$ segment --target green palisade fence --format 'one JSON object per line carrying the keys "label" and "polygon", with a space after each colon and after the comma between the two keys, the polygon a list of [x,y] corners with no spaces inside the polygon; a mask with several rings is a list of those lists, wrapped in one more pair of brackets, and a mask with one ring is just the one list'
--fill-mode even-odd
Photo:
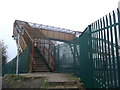
{"label": "green palisade fence", "polygon": [[92,38],[91,43],[92,43],[91,48],[92,48],[91,51],[92,57],[91,59],[93,63],[93,77],[94,87],[109,88],[115,88],[120,86],[120,54],[120,19],[120,14],[118,9],[115,11],[114,11],[108,15],[91,24],[91,26],[90,30],[91,30],[90,34]]}
{"label": "green palisade fence", "polygon": [[57,66],[56,71],[59,72],[66,72],[73,73],[77,76],[81,78],[81,80],[84,84],[86,88],[119,88],[120,86],[120,13],[118,9],[114,11],[113,11],[107,15],[101,18],[88,26],[81,35],[77,39],[72,42],[61,44],[56,47],[56,55],[57,59],[56,66]]}
{"label": "green palisade fence", "polygon": [[[28,47],[20,54],[19,59],[18,72],[21,73],[28,73],[29,71],[29,58],[30,60],[29,56],[30,58],[29,47]],[[15,56],[15,58],[2,67],[2,75],[9,74],[15,74],[16,72],[16,62],[17,58]]]}

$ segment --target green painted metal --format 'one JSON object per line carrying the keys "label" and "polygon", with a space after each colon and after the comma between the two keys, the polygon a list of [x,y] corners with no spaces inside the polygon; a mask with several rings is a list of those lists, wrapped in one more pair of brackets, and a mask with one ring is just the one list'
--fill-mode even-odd
{"label": "green painted metal", "polygon": [[118,18],[118,24],[119,22],[118,26],[118,30],[117,28],[118,34],[117,32],[118,36],[118,58],[117,62],[118,70],[118,78],[119,76],[118,81],[119,84],[117,85],[120,86],[120,13],[119,9],[117,9],[118,15],[117,14]]}
{"label": "green painted metal", "polygon": [[[77,76],[81,78],[81,80],[84,84],[86,88],[119,88],[120,86],[120,13],[118,9],[116,11],[112,11],[112,12],[89,25],[79,37],[75,40],[71,42],[67,42],[55,48],[59,51],[59,55],[57,51],[57,53],[59,60],[59,67],[58,67],[60,71],[58,72],[68,72],[73,73]],[[62,61],[64,63],[60,64]]]}
{"label": "green painted metal", "polygon": [[[112,31],[113,27],[110,27],[110,31],[111,41],[112,45],[111,43],[111,48],[112,56],[111,54],[112,58],[112,64],[111,64],[113,68],[112,71],[114,72],[115,71],[115,57],[113,44],[114,43],[113,38],[114,40],[113,35],[113,29]],[[116,72],[114,73],[113,74],[112,72],[113,80],[111,81],[113,85],[114,88],[114,82],[113,81],[115,80],[115,84],[116,86],[116,82],[115,77],[116,79]],[[109,15],[110,25],[112,25],[112,20],[110,12]]]}
{"label": "green painted metal", "polygon": [[[111,60],[110,49],[110,45],[109,38],[110,40],[109,35],[109,29],[107,28],[106,32],[107,30],[106,34],[107,32],[107,41],[108,47],[107,48],[108,52],[107,50],[108,55],[107,59],[109,63],[108,65],[109,65],[108,71],[109,75],[109,81],[112,81],[112,77],[111,73],[112,75],[111,66]],[[106,17],[106,25],[108,28],[108,19],[106,15],[105,19]],[[111,82],[108,82],[108,85],[111,85],[111,88],[112,86]],[[109,71],[109,69],[110,69],[110,70]]]}
{"label": "green painted metal", "polygon": [[[18,72],[19,73],[28,73],[29,71],[29,61],[30,57],[29,48],[28,46],[20,55],[19,59]],[[17,58],[15,57],[14,59],[9,62],[3,67],[2,68],[2,75],[9,74],[15,74],[16,72],[16,62]]]}
{"label": "green painted metal", "polygon": [[[105,52],[105,61],[104,65],[105,69],[105,82],[106,80],[109,84],[109,78],[107,77],[109,77],[108,73],[107,62],[107,54],[106,56],[107,52],[107,48],[106,37],[106,33],[105,29],[103,30],[104,34],[104,42],[105,46],[104,44],[105,50],[104,54]],[[105,27],[105,20],[103,16],[103,27]],[[105,83],[105,87],[107,87],[107,83]]]}

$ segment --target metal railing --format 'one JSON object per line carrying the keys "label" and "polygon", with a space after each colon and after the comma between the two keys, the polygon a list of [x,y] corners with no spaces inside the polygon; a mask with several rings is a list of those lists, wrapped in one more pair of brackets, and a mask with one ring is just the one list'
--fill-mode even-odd
{"label": "metal railing", "polygon": [[39,50],[44,57],[44,58],[53,72],[54,68],[55,70],[55,45],[48,39],[35,39],[34,42],[34,44]]}
{"label": "metal railing", "polygon": [[78,32],[68,29],[56,27],[53,26],[40,24],[28,22],[30,23],[28,23],[31,27],[36,28],[45,29],[55,31],[63,32],[73,34],[79,33]]}

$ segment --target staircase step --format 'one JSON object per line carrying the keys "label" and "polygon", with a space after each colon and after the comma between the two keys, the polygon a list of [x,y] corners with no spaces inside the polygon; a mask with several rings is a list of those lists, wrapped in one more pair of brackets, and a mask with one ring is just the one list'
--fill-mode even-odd
{"label": "staircase step", "polygon": [[48,67],[48,65],[44,64],[34,64],[34,66],[39,67]]}
{"label": "staircase step", "polygon": [[67,85],[76,85],[78,83],[76,81],[64,82],[66,81],[62,82],[50,82],[50,81],[47,83],[54,85],[54,84],[57,85],[55,84],[60,85],[64,85],[62,86]]}
{"label": "staircase step", "polygon": [[45,90],[84,90],[77,87],[78,86],[71,87],[67,86],[69,87],[63,86],[58,86],[54,87],[50,87]]}
{"label": "staircase step", "polygon": [[45,72],[46,71],[47,72],[52,71],[48,68],[38,67],[40,68],[35,67],[34,71],[39,71],[43,72],[41,71]]}
{"label": "staircase step", "polygon": [[37,63],[35,60],[35,64],[39,65],[37,64],[42,65],[44,64],[45,65],[48,65],[44,62],[37,61]]}
{"label": "staircase step", "polygon": [[37,63],[35,62],[34,66],[35,65],[40,65],[38,66],[43,65],[49,66],[45,64],[47,63],[39,63],[41,62]]}
{"label": "staircase step", "polygon": [[34,57],[37,57],[42,58],[42,55],[34,55]]}
{"label": "staircase step", "polygon": [[80,88],[78,81],[74,80],[67,81],[63,80],[64,81],[53,81],[55,82],[51,81],[48,81],[48,88],[47,86],[46,90],[85,90],[82,88]]}
{"label": "staircase step", "polygon": [[49,66],[44,64],[34,64],[35,67],[40,67],[45,68],[49,68]]}
{"label": "staircase step", "polygon": [[46,62],[43,60],[38,58],[34,58],[35,61]]}
{"label": "staircase step", "polygon": [[47,63],[45,61],[35,60],[35,63]]}
{"label": "staircase step", "polygon": [[35,67],[36,70],[51,70],[49,68],[45,67]]}
{"label": "staircase step", "polygon": [[39,72],[51,72],[51,70],[46,70],[36,69],[32,71]]}
{"label": "staircase step", "polygon": [[35,47],[34,52],[34,58],[33,56],[34,60],[34,67],[35,67],[33,71],[40,71],[43,72],[41,71],[46,72],[52,71],[51,70],[44,58],[41,54],[39,50],[38,51],[37,47]]}

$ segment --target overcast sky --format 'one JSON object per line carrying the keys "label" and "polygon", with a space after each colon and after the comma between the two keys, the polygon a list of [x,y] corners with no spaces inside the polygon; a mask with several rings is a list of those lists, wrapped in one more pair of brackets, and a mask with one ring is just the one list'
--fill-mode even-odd
{"label": "overcast sky", "polygon": [[6,45],[8,45],[8,56],[9,56],[8,60],[9,60],[13,59],[16,55],[16,45],[15,41],[11,38],[13,31],[13,24],[16,19],[26,21],[31,22],[48,25],[64,28],[65,28],[78,31],[84,31],[84,30],[88,25],[105,15],[114,10],[118,7],[118,1],[120,0],[0,0],[0,39],[3,39]]}

